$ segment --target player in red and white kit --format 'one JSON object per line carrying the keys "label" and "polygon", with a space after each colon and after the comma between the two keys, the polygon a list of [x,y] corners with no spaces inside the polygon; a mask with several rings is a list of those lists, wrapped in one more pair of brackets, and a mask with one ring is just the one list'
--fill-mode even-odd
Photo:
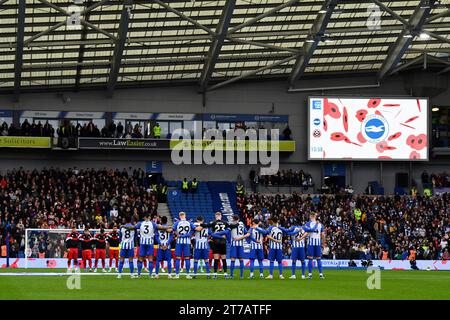
{"label": "player in red and white kit", "polygon": [[80,236],[76,228],[72,228],[72,232],[67,236],[65,241],[68,254],[67,256],[68,260],[67,262],[68,266],[67,272],[70,273],[72,270],[71,264],[71,260],[73,260],[73,264],[74,268],[75,271],[79,271],[78,264],[78,252],[79,236]]}
{"label": "player in red and white kit", "polygon": [[119,252],[120,238],[119,233],[116,226],[114,226],[112,231],[111,232],[107,234],[107,241],[109,245],[109,272],[113,271],[112,270],[112,262],[114,258],[115,260],[115,270],[117,273],[118,269]]}
{"label": "player in red and white kit", "polygon": [[107,236],[104,232],[104,228],[101,228],[99,233],[94,236],[95,246],[95,267],[94,272],[97,272],[98,264],[98,260],[101,260],[102,264],[102,272],[106,272],[105,268],[106,252],[106,242]]}
{"label": "player in red and white kit", "polygon": [[81,243],[82,253],[82,260],[84,265],[85,271],[87,268],[88,263],[89,265],[89,271],[92,272],[92,245],[93,239],[88,229],[85,229],[83,234],[81,235],[80,235],[79,239]]}

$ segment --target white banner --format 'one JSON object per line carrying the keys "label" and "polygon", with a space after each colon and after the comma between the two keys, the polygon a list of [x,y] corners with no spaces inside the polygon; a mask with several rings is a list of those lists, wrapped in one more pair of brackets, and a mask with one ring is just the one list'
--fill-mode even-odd
{"label": "white banner", "polygon": [[19,116],[22,118],[41,118],[56,119],[60,118],[61,112],[59,111],[22,111],[21,115]]}
{"label": "white banner", "polygon": [[149,120],[151,119],[153,114],[151,113],[140,113],[122,112],[118,112],[113,115],[114,120],[115,119],[126,120]]}
{"label": "white banner", "polygon": [[[57,258],[53,259],[49,258],[29,258],[27,266],[29,268],[47,268],[51,269],[56,268],[67,268],[67,259],[63,258]],[[372,262],[374,267],[378,266],[386,270],[412,270],[411,268],[410,261],[406,260],[373,260]],[[450,271],[450,261],[442,260],[416,260],[417,266],[420,270],[445,270]],[[349,260],[330,260],[324,259],[322,262],[324,268],[347,269]],[[26,268],[26,262],[24,258],[10,258],[10,268]],[[291,261],[289,258],[282,261],[284,267],[291,267]],[[0,258],[0,268],[6,268],[6,258]],[[361,261],[359,260],[354,260],[358,268],[362,268]],[[244,259],[245,265],[247,268],[250,263],[249,259]],[[263,261],[265,267],[269,267],[269,262],[267,259]],[[301,264],[298,262],[296,267],[300,267]],[[316,267],[316,262],[314,261],[314,267]],[[106,259],[108,265],[109,259]],[[229,259],[227,263],[231,263]],[[136,258],[134,263],[137,263]]]}

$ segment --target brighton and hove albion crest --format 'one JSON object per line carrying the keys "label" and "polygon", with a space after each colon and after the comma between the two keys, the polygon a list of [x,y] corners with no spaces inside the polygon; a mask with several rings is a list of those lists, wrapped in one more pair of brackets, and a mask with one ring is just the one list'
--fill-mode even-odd
{"label": "brighton and hove albion crest", "polygon": [[373,115],[367,116],[364,120],[361,125],[361,133],[364,138],[369,142],[373,143],[377,143],[385,140],[389,133],[389,127],[388,123],[384,117],[375,114]]}

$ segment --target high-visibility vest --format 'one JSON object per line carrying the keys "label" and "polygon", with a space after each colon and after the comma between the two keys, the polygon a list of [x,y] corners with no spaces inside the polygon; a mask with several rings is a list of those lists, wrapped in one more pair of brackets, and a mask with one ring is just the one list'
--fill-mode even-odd
{"label": "high-visibility vest", "polygon": [[156,137],[161,135],[161,127],[159,126],[154,126],[153,129],[154,136]]}
{"label": "high-visibility vest", "polygon": [[354,209],[354,213],[356,220],[360,220],[362,213],[360,209]]}
{"label": "high-visibility vest", "polygon": [[197,181],[193,182],[195,181],[192,181],[192,188],[197,188],[198,182]]}
{"label": "high-visibility vest", "polygon": [[382,254],[382,260],[388,260],[388,252],[387,251],[383,251]]}
{"label": "high-visibility vest", "polygon": [[431,196],[432,194],[431,189],[429,188],[425,188],[423,192],[425,196]]}
{"label": "high-visibility vest", "polygon": [[237,186],[237,192],[235,193],[240,194],[244,194],[244,188],[241,184],[240,186]]}
{"label": "high-visibility vest", "polygon": [[409,255],[408,260],[415,260],[416,258],[416,254],[415,250],[410,250],[410,254]]}
{"label": "high-visibility vest", "polygon": [[167,186],[164,185],[162,188],[162,194],[167,194],[168,189]]}
{"label": "high-visibility vest", "polygon": [[185,190],[189,188],[188,186],[188,182],[186,181],[182,181],[182,189]]}

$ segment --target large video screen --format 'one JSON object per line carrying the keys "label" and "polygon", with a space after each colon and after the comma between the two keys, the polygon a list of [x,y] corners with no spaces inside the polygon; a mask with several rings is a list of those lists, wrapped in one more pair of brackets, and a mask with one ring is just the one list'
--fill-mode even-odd
{"label": "large video screen", "polygon": [[428,98],[360,98],[338,97],[310,97],[308,105],[309,111],[309,142],[308,159],[313,160],[406,160],[419,161],[428,160]]}

